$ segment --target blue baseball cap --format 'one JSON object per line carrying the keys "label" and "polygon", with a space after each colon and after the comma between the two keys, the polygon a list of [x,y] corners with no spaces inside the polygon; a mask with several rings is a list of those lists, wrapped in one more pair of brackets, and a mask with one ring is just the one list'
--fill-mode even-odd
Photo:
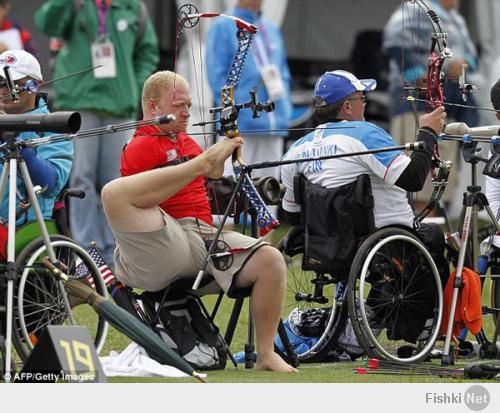
{"label": "blue baseball cap", "polygon": [[374,90],[378,83],[373,79],[364,79],[360,80],[351,73],[343,70],[328,71],[320,77],[315,85],[313,102],[316,107],[324,106],[336,103],[349,96],[356,91],[367,92]]}

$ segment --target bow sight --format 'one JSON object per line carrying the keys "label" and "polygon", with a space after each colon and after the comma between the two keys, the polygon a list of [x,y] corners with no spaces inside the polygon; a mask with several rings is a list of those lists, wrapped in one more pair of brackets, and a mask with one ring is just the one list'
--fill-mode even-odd
{"label": "bow sight", "polygon": [[221,135],[227,135],[229,133],[233,133],[238,134],[237,123],[237,119],[240,109],[250,108],[252,112],[252,118],[259,118],[259,112],[270,112],[274,110],[275,106],[274,102],[270,100],[263,102],[258,102],[257,93],[257,88],[255,88],[250,91],[250,101],[242,104],[233,104],[228,106],[211,108],[209,113],[220,113],[219,119],[212,122],[204,122],[203,124],[220,122],[221,126],[218,132]]}

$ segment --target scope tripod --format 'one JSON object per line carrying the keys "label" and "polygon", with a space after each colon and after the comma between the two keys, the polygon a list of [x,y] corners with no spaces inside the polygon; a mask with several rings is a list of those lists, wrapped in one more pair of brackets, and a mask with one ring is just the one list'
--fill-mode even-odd
{"label": "scope tripod", "polygon": [[[34,211],[39,224],[39,228],[51,262],[55,263],[57,262],[47,229],[43,224],[44,220],[28,170],[23,158],[20,156],[19,149],[15,142],[16,134],[11,134],[11,136],[5,139],[7,146],[7,152],[3,160],[4,166],[0,180],[0,200],[3,199],[8,178],[9,180],[8,217],[8,228],[7,261],[3,276],[7,282],[7,288],[5,310],[6,314],[5,343],[5,363],[4,376],[6,381],[10,380],[9,373],[11,369],[12,339],[12,332],[14,285],[17,275],[17,271],[15,263],[16,204],[17,178],[18,167],[25,185],[28,198]],[[64,294],[65,304],[70,309],[69,301]]]}
{"label": "scope tripod", "polygon": [[[498,232],[500,232],[500,225],[490,207],[487,198],[481,191],[481,187],[477,183],[477,164],[481,161],[487,161],[476,154],[481,150],[477,148],[477,141],[473,141],[464,143],[462,147],[463,160],[471,165],[471,185],[467,186],[467,190],[463,195],[463,205],[459,220],[462,224],[460,237],[461,241],[458,258],[456,276],[454,281],[454,285],[450,313],[445,340],[444,349],[441,362],[444,365],[454,364],[454,359],[453,350],[451,343],[453,323],[459,291],[463,287],[462,276],[464,265],[468,251],[468,245],[470,240],[472,255],[472,270],[477,271],[479,255],[478,224],[478,212],[481,207],[484,207],[492,223]],[[476,335],[479,344],[485,353],[491,355],[496,353],[496,342],[500,320],[498,320],[493,342],[489,342],[483,330]],[[484,278],[481,283],[483,285]]]}

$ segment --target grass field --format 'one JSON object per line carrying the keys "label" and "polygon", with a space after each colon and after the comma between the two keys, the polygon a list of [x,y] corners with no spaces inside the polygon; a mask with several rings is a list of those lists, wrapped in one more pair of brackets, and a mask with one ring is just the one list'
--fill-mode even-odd
{"label": "grass field", "polygon": [[[424,383],[431,382],[454,383],[468,380],[454,379],[435,376],[397,375],[358,375],[353,372],[353,368],[363,365],[363,359],[355,362],[301,364],[299,374],[282,374],[266,372],[260,372],[253,369],[246,369],[240,364],[236,370],[229,361],[224,371],[208,372],[208,381],[214,383]],[[243,350],[247,336],[248,320],[248,304],[246,303],[243,308],[231,347],[233,353]],[[111,329],[103,354],[107,354],[111,350],[119,350],[125,347],[129,341],[121,334]],[[223,332],[225,329],[234,301],[225,297],[215,321]],[[192,379],[176,379],[154,378],[133,379],[127,378],[110,378],[110,382],[192,382]],[[484,326],[487,336],[491,338],[493,330],[492,316],[486,316],[484,320]],[[489,361],[476,359],[464,360],[458,359],[455,368],[463,367],[469,363],[485,363]],[[483,292],[483,302],[489,304],[489,280]],[[209,309],[215,300],[215,296],[210,296],[203,300]],[[423,364],[428,365],[440,366],[440,360],[435,360]],[[275,239],[282,237],[286,228],[275,234]],[[500,364],[496,361],[489,360],[493,364]],[[291,302],[291,296],[286,299]],[[438,342],[437,347],[443,344]],[[474,337],[469,338],[473,341]]]}
{"label": "grass field", "polygon": [[[469,380],[454,379],[436,376],[396,375],[358,375],[353,372],[353,368],[361,366],[364,361],[360,359],[354,362],[303,364],[300,365],[298,374],[283,374],[257,371],[253,369],[246,369],[240,364],[236,370],[229,361],[224,371],[218,371],[208,372],[208,381],[212,383],[425,383],[429,382],[456,383]],[[247,306],[244,306],[231,348],[233,352],[242,351],[246,340],[248,312]],[[129,340],[119,333],[111,329],[104,351],[104,355],[111,349],[118,350],[128,344]],[[126,378],[110,377],[109,382],[193,382],[193,379],[141,378]],[[233,302],[225,297],[216,322],[224,330]],[[472,359],[468,360],[457,360],[455,368],[460,368],[472,362],[498,364],[498,360],[494,361]],[[487,317],[485,325],[487,334],[492,331],[493,325],[491,317]],[[423,364],[437,366],[441,365],[438,359]],[[486,382],[489,380],[480,380]]]}
{"label": "grass field", "polygon": [[[465,380],[435,376],[407,375],[354,375],[353,368],[362,366],[363,360],[359,359],[355,362],[303,364],[299,367],[300,372],[296,374],[283,374],[257,371],[253,369],[246,369],[240,364],[236,370],[229,360],[224,371],[218,371],[208,372],[208,381],[212,383],[428,383],[457,383]],[[248,320],[248,303],[246,302],[243,308],[231,347],[233,353],[243,350],[247,338]],[[120,352],[130,343],[130,339],[111,327],[101,356],[108,355],[111,350]],[[185,382],[194,382],[194,379],[142,378],[109,377],[109,381],[114,383]],[[215,321],[224,333],[234,301],[225,297]],[[90,319],[96,317],[91,308],[78,307],[80,320],[86,318]],[[487,336],[491,338],[493,330],[492,316],[486,316],[484,320],[484,326]],[[455,367],[460,368],[469,363],[487,363],[487,360],[464,360],[458,359]],[[483,292],[483,302],[489,305],[489,280]],[[215,295],[204,298],[206,306],[210,309],[215,301]],[[424,363],[424,365],[440,365],[439,359]],[[275,235],[275,239],[279,239],[287,229],[283,229]],[[292,297],[287,297],[288,305],[292,301]],[[500,364],[494,361],[489,362],[493,364]],[[443,344],[438,342],[438,347]]]}

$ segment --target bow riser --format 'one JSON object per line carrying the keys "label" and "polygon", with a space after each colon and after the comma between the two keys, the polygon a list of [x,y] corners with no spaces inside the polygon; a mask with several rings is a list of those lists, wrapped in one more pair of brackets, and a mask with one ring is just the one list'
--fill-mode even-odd
{"label": "bow riser", "polygon": [[440,54],[433,50],[428,57],[427,89],[426,106],[425,111],[428,112],[440,106],[445,100],[442,88],[442,68],[444,61]]}

